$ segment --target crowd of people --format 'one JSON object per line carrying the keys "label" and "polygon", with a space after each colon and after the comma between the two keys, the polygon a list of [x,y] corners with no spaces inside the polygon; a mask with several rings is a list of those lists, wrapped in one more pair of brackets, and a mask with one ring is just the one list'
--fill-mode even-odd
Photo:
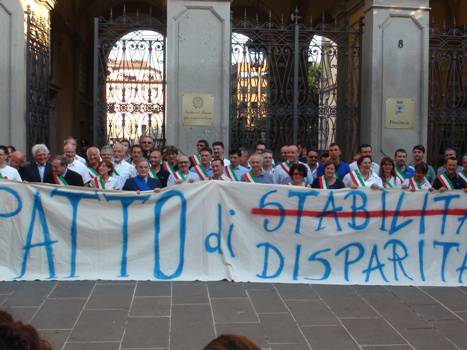
{"label": "crowd of people", "polygon": [[143,191],[154,190],[183,183],[215,180],[228,182],[237,181],[251,183],[274,184],[302,186],[320,189],[332,189],[368,187],[377,190],[381,189],[430,190],[444,191],[458,189],[466,191],[467,167],[467,155],[463,155],[460,166],[455,150],[448,147],[444,153],[444,164],[436,170],[425,162],[425,149],[423,145],[415,145],[412,149],[413,162],[409,164],[407,151],[401,148],[396,150],[393,158],[384,156],[379,163],[373,162],[371,145],[362,143],[352,163],[346,163],[341,157],[341,147],[336,143],[330,144],[328,150],[322,152],[299,145],[284,145],[280,150],[279,159],[274,160],[274,154],[260,141],[251,154],[247,148],[232,149],[225,155],[223,142],[215,141],[211,145],[205,140],[198,140],[196,144],[196,153],[192,157],[182,153],[176,146],[169,145],[157,150],[151,137],[142,135],[138,144],[130,145],[129,141],[125,140],[99,148],[94,146],[87,148],[84,155],[77,154],[77,141],[72,137],[65,139],[63,145],[63,153],[51,157],[49,150],[45,144],[34,145],[31,150],[32,158],[31,162],[26,162],[24,154],[11,146],[0,146],[0,178],[17,181],[40,182],[66,186],[86,186],[98,189],[133,191]]}

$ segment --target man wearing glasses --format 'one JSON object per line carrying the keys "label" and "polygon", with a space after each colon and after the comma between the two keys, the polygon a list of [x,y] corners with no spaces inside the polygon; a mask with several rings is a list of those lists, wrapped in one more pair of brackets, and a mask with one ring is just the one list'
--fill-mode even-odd
{"label": "man wearing glasses", "polygon": [[318,167],[318,151],[315,149],[310,149],[307,153],[307,164],[312,174],[313,178],[316,178],[317,175],[316,175]]}
{"label": "man wearing glasses", "polygon": [[154,143],[151,137],[147,135],[144,135],[140,137],[140,142],[139,142],[142,149],[142,153],[144,158],[149,159],[150,154],[153,149],[154,145]]}
{"label": "man wearing glasses", "polygon": [[184,155],[179,155],[177,159],[178,166],[178,170],[169,176],[167,183],[167,186],[171,186],[177,184],[187,183],[191,183],[201,181],[197,174],[189,171],[190,165],[190,161],[188,157]]}

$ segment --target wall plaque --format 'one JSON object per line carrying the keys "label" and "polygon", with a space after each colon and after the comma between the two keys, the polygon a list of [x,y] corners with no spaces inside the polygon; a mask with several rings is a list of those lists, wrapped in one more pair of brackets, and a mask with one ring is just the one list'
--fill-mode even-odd
{"label": "wall plaque", "polygon": [[414,110],[414,100],[405,98],[387,98],[386,101],[386,105],[385,128],[394,128],[398,129],[413,128]]}
{"label": "wall plaque", "polygon": [[183,125],[192,126],[212,126],[213,122],[213,111],[214,99],[213,95],[207,94],[193,94],[183,94],[182,99],[182,111]]}

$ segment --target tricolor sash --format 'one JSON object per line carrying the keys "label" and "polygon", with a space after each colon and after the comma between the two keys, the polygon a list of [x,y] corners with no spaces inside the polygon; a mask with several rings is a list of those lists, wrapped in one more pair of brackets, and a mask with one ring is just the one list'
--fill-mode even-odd
{"label": "tricolor sash", "polygon": [[199,165],[197,166],[201,165],[201,159],[199,154],[196,154],[192,156],[191,155],[190,159],[193,165],[194,166]]}
{"label": "tricolor sash", "polygon": [[8,179],[8,177],[3,175],[0,171],[0,179]]}
{"label": "tricolor sash", "polygon": [[445,174],[441,174],[443,175],[439,175],[438,178],[440,181],[443,187],[447,188],[449,190],[453,190],[454,188],[454,187],[451,181],[447,175]]}
{"label": "tricolor sash", "polygon": [[114,174],[115,176],[120,177],[120,175],[116,169],[114,169]]}
{"label": "tricolor sash", "polygon": [[418,183],[415,179],[416,178],[410,178],[409,181],[409,186],[411,190],[416,191],[423,189],[421,188],[421,184]]}
{"label": "tricolor sash", "polygon": [[383,179],[383,184],[384,188],[388,188],[393,189],[394,187],[388,179]]}
{"label": "tricolor sash", "polygon": [[[186,175],[184,174],[179,170],[180,171],[174,171],[174,173],[172,174],[176,180],[182,180],[184,183],[186,180]],[[170,167],[170,164],[169,165]],[[173,168],[172,169],[173,171]]]}
{"label": "tricolor sash", "polygon": [[175,177],[175,171],[171,164],[170,164],[166,161],[164,161],[162,165],[164,169],[168,172],[169,172],[170,175],[174,175]]}
{"label": "tricolor sash", "polygon": [[463,172],[461,172],[457,174],[465,181],[466,183],[467,181],[467,173]]}
{"label": "tricolor sash", "polygon": [[102,177],[103,176],[97,175],[99,176],[95,176],[92,180],[95,188],[98,189],[105,189],[105,183]]}
{"label": "tricolor sash", "polygon": [[63,176],[59,175],[58,176],[54,175],[52,175],[54,183],[58,185],[67,186],[68,184],[66,180],[65,180]]}
{"label": "tricolor sash", "polygon": [[325,176],[319,176],[318,179],[319,179],[319,183],[320,189],[329,189],[329,185],[327,180]]}
{"label": "tricolor sash", "polygon": [[397,175],[402,181],[402,182],[407,178],[404,172],[396,165],[395,164],[394,169]]}
{"label": "tricolor sash", "polygon": [[88,167],[89,173],[92,179],[96,178],[96,177],[100,176],[98,172],[92,167]]}
{"label": "tricolor sash", "polygon": [[243,175],[243,180],[246,182],[253,183],[257,183],[257,180],[255,176],[249,172]]}
{"label": "tricolor sash", "polygon": [[194,165],[194,167],[193,167],[195,171],[202,181],[204,180],[208,180],[209,177],[207,173],[204,168],[200,165]]}
{"label": "tricolor sash", "polygon": [[152,178],[155,179],[159,179],[156,172],[155,171],[152,167],[149,170],[148,174],[147,176]]}
{"label": "tricolor sash", "polygon": [[287,173],[285,174],[289,174],[290,168],[291,166],[289,162],[287,161],[280,163],[280,167]]}
{"label": "tricolor sash", "polygon": [[224,167],[226,175],[233,181],[239,181],[235,173],[234,169],[232,165],[229,165]]}
{"label": "tricolor sash", "polygon": [[147,191],[152,189],[150,187],[144,179],[139,176],[136,176],[134,179],[135,182],[137,186],[140,191]]}
{"label": "tricolor sash", "polygon": [[365,187],[366,184],[359,170],[353,170],[349,173],[352,180],[358,187]]}

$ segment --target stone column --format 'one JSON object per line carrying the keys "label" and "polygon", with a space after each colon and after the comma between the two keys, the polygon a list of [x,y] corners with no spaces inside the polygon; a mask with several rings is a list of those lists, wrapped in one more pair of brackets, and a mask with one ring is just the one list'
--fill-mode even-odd
{"label": "stone column", "polygon": [[[169,0],[167,6],[167,116],[167,143],[178,145],[183,152],[190,154],[195,150],[196,140],[201,138],[206,139],[211,143],[217,140],[223,141],[227,148],[229,141],[229,96],[231,27],[230,20],[230,0]],[[212,126],[194,126],[183,122],[183,114],[182,105],[183,95],[194,96],[198,94],[205,100],[200,104],[200,99],[193,100],[193,107],[202,110],[209,107],[209,103],[213,100],[213,114]]]}
{"label": "stone column", "polygon": [[[429,0],[365,0],[365,22],[363,38],[362,79],[362,103],[361,142],[372,143],[376,159],[384,155],[393,156],[395,150],[400,147],[404,148],[410,151],[413,145],[421,143],[426,146],[427,140],[428,116],[429,43]],[[413,125],[394,119],[388,122],[387,117],[397,110],[409,116],[413,107]]]}
{"label": "stone column", "polygon": [[25,12],[29,6],[36,15],[48,19],[49,13],[53,6],[56,0],[0,0],[0,41],[0,88],[0,142],[3,144],[9,144],[14,145],[17,149],[27,153],[26,126],[27,87],[26,80],[27,63],[26,56],[26,46],[25,33],[26,29]]}
{"label": "stone column", "polygon": [[20,149],[24,150],[26,146],[26,127],[25,123],[26,101],[26,67],[25,46],[24,23],[24,14],[25,8],[21,3],[16,0],[0,0],[0,46],[1,46],[0,55],[0,143],[5,144],[11,144]]}

